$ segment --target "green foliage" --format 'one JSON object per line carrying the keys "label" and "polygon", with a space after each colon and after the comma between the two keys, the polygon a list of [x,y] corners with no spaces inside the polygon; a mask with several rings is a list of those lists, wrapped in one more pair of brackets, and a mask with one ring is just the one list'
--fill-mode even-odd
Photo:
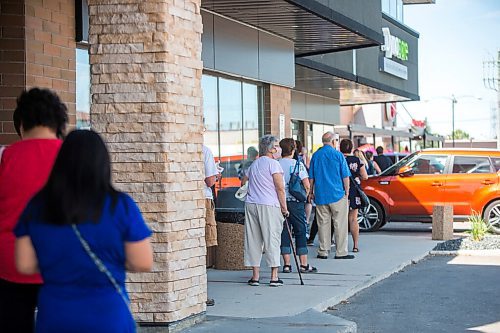
{"label": "green foliage", "polygon": [[468,220],[471,224],[471,230],[470,232],[472,240],[477,241],[481,241],[489,231],[490,227],[489,223],[488,223],[484,220],[480,214],[475,211],[474,210],[470,216],[469,216]]}
{"label": "green foliage", "polygon": [[[470,137],[468,133],[460,129],[458,129],[454,131],[454,134],[455,140],[465,139],[469,139]],[[448,137],[448,139],[452,139],[452,135],[450,134]]]}

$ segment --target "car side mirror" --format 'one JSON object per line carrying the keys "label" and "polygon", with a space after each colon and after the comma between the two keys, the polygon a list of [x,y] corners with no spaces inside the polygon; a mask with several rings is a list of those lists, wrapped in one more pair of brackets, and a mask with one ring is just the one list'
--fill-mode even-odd
{"label": "car side mirror", "polygon": [[397,174],[402,177],[406,177],[413,176],[414,174],[413,169],[409,166],[404,166],[400,168],[399,169]]}

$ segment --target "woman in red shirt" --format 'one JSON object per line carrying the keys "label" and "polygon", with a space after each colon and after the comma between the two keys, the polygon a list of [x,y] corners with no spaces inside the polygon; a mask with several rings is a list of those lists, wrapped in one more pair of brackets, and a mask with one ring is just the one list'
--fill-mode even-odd
{"label": "woman in red shirt", "polygon": [[62,142],[61,139],[68,121],[67,109],[56,94],[46,89],[33,88],[22,93],[18,99],[13,118],[16,129],[22,140],[15,143],[5,149],[0,160],[0,314],[0,332],[33,332],[34,314],[39,286],[42,282],[40,275],[25,275],[18,273],[15,267],[14,252],[15,237],[13,231],[21,213],[32,196],[38,192],[46,182]]}

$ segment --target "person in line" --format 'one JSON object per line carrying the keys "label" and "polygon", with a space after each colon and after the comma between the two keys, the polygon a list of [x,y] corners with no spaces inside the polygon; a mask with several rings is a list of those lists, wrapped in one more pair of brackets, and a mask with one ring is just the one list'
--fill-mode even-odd
{"label": "person in line", "polygon": [[307,151],[307,148],[303,145],[301,141],[297,140],[295,140],[295,144],[296,148],[293,159],[299,160],[300,159],[305,166],[307,171],[309,169],[310,161]]}
{"label": "person in line", "polygon": [[41,189],[46,182],[62,143],[62,137],[68,121],[67,108],[56,94],[46,89],[33,88],[28,91],[23,91],[17,100],[17,105],[13,115],[14,125],[21,140],[5,148],[0,160],[0,320],[2,332],[33,332],[34,326],[34,315],[39,287],[43,283],[40,274],[23,275],[16,271],[14,253],[15,236],[13,230],[24,208],[32,196]]}
{"label": "person in line", "polygon": [[[291,138],[285,138],[280,141],[280,146],[282,150],[282,158],[278,161],[284,171],[284,175],[286,199],[287,208],[290,214],[288,219],[292,232],[295,237],[296,252],[300,259],[300,270],[304,273],[310,273],[317,272],[317,268],[308,264],[307,257],[307,243],[306,230],[307,226],[305,210],[305,202],[300,202],[289,193],[289,184],[291,176],[294,172],[298,174],[306,191],[306,195],[310,192],[310,186],[307,172],[303,163],[292,158],[295,151],[295,141]],[[283,273],[291,273],[292,269],[290,257],[291,252],[291,241],[286,224],[284,225],[281,237],[281,253],[283,257]]]}
{"label": "person in line", "polygon": [[365,153],[361,150],[357,149],[354,149],[352,152],[353,155],[359,158],[361,162],[365,167],[366,169],[367,163],[368,165]]}
{"label": "person in line", "polygon": [[374,156],[372,152],[371,151],[367,151],[365,154],[367,163],[366,167],[368,175],[377,175],[381,173],[381,170],[377,163],[373,160]]}
{"label": "person in line", "polygon": [[382,171],[386,170],[388,168],[392,165],[392,163],[391,159],[387,156],[384,155],[384,150],[382,146],[379,146],[376,148],[377,156],[374,157],[374,161],[377,163],[381,170]]}
{"label": "person in line", "polygon": [[354,180],[359,186],[361,183],[360,179],[364,180],[368,179],[368,175],[362,160],[358,157],[350,154],[354,145],[350,139],[343,139],[340,143],[340,150],[343,155],[344,153],[345,158],[351,173],[348,199],[349,201],[349,212],[348,214],[349,228],[353,241],[353,252],[359,252],[359,227],[357,219],[358,215],[358,211],[361,206],[361,199],[354,183]]}
{"label": "person in line", "polygon": [[151,232],[145,223],[138,207],[130,196],[113,188],[111,181],[110,157],[103,141],[98,134],[90,130],[75,130],[69,134],[62,145],[46,184],[29,202],[24,210],[14,231],[16,236],[16,267],[21,274],[41,273],[45,282],[40,289],[35,327],[37,332],[134,332],[135,324],[129,308],[129,301],[125,287],[125,271],[146,272],[152,270],[153,256],[150,241]]}
{"label": "person in line", "polygon": [[283,282],[278,276],[278,271],[280,264],[280,246],[284,217],[289,215],[287,208],[283,175],[283,170],[277,160],[281,157],[281,148],[276,137],[271,135],[266,135],[259,139],[259,158],[253,162],[248,171],[248,189],[245,207],[244,265],[252,268],[252,277],[247,283],[252,286],[259,286],[260,267],[263,251],[265,252],[266,263],[271,269],[271,275],[270,286],[275,287],[282,286]]}
{"label": "person in line", "polygon": [[335,140],[335,133],[328,131],[322,137],[323,147],[312,156],[310,167],[311,199],[315,201],[318,227],[319,241],[319,245],[317,258],[322,259],[327,259],[329,251],[331,247],[331,230],[333,221],[336,250],[335,259],[353,259],[354,255],[348,255],[348,206],[349,178],[350,172],[345,159],[343,155],[334,148],[333,140]]}
{"label": "person in line", "polygon": [[[309,168],[310,160],[307,153],[307,148],[302,145],[301,141],[297,140],[295,140],[295,146],[296,148],[293,157],[296,160],[301,162],[301,163],[305,166],[307,173]],[[309,222],[312,211],[312,203],[308,201],[305,203],[306,225],[306,234],[308,238],[309,236]]]}
{"label": "person in line", "polygon": [[[215,217],[215,209],[214,198],[212,188],[215,184],[219,173],[217,169],[213,154],[207,146],[203,145],[202,148],[202,152],[204,160],[204,176],[205,174],[204,183],[205,205],[206,214],[205,221],[205,237],[207,252],[210,251],[210,248],[218,245],[217,240],[217,229]],[[206,302],[207,306],[211,306],[215,305],[214,299],[208,298]]]}
{"label": "person in line", "polygon": [[248,170],[252,164],[258,157],[258,152],[256,148],[252,146],[249,146],[247,150],[247,157],[245,161],[239,166],[238,171],[238,176],[240,180],[242,186],[248,180],[247,173],[248,175]]}

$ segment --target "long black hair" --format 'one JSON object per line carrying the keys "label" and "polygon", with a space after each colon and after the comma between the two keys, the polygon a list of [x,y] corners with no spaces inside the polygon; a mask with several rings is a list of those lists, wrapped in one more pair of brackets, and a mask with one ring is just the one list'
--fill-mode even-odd
{"label": "long black hair", "polygon": [[114,189],[111,183],[111,170],[109,153],[103,140],[97,133],[91,130],[75,130],[70,133],[64,141],[57,157],[53,168],[46,184],[37,196],[43,201],[43,218],[47,223],[60,225],[77,224],[88,221],[98,222],[107,196],[111,196],[112,208],[115,206],[119,192]]}
{"label": "long black hair", "polygon": [[68,118],[66,105],[62,102],[57,94],[47,89],[33,88],[27,91],[23,91],[17,100],[17,105],[13,115],[13,121],[17,133],[21,136],[21,124],[25,132],[37,126],[44,126],[53,130],[56,134],[58,138],[63,138]]}

